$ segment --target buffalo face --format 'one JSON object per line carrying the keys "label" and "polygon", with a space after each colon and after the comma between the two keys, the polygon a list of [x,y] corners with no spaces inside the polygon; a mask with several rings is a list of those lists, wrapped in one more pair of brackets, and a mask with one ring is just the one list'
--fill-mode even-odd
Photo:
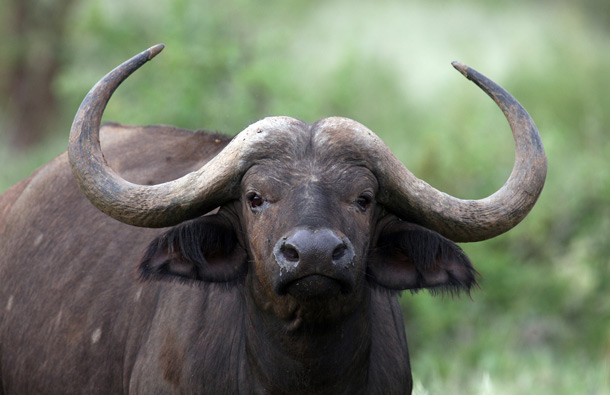
{"label": "buffalo face", "polygon": [[365,153],[345,143],[360,125],[339,119],[324,120],[311,125],[292,119],[288,121],[291,131],[289,139],[282,133],[266,130],[273,139],[272,149],[260,150],[240,182],[240,198],[225,205],[217,214],[190,221],[169,231],[152,244],[142,263],[142,273],[147,277],[153,275],[161,278],[168,275],[204,281],[244,281],[248,295],[258,310],[277,318],[291,330],[304,324],[315,325],[342,321],[366,304],[372,286],[380,286],[394,290],[430,288],[468,291],[475,281],[475,273],[468,259],[457,245],[435,232],[397,218],[377,202],[380,183],[368,164]]}
{"label": "buffalo face", "polygon": [[303,124],[301,136],[282,153],[261,161],[249,169],[242,180],[241,209],[249,254],[252,260],[249,288],[256,303],[260,308],[272,310],[275,315],[290,321],[310,316],[326,320],[337,318],[352,313],[362,301],[366,272],[366,260],[378,210],[375,200],[378,184],[374,174],[360,163],[348,160],[350,152],[344,152],[342,156],[332,156],[316,145],[316,125]]}

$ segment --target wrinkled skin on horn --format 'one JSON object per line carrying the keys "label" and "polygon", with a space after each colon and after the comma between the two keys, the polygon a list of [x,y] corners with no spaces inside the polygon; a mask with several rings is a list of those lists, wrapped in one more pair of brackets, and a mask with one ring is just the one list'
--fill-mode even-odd
{"label": "wrinkled skin on horn", "polygon": [[[102,113],[111,95],[122,81],[163,49],[163,45],[157,45],[126,62],[111,72],[92,89],[83,102],[74,120],[70,138],[69,153],[74,175],[83,191],[96,207],[117,219],[133,225],[148,227],[162,227],[176,224],[204,213],[216,207],[239,197],[239,182],[244,173],[258,160],[272,154],[279,127],[285,126],[283,117],[266,119],[252,125],[235,137],[223,151],[199,170],[172,182],[150,186],[133,185],[120,178],[106,164],[99,146],[99,127]],[[453,66],[484,90],[502,109],[511,127],[516,146],[516,157],[513,172],[503,187],[491,196],[478,200],[461,200],[438,191],[408,171],[377,136],[365,127],[351,120],[335,119],[327,122],[329,130],[350,131],[345,141],[365,156],[365,165],[375,176],[380,184],[380,192],[376,199],[402,219],[409,219],[436,231],[455,241],[478,241],[496,236],[512,228],[524,218],[534,205],[543,187],[546,175],[546,158],[539,134],[529,114],[508,92],[476,71],[455,61]],[[291,132],[289,127],[280,131],[290,136]]]}

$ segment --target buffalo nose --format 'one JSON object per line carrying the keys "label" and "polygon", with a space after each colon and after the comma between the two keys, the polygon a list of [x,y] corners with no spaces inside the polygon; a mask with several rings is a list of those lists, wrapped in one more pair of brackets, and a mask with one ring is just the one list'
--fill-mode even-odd
{"label": "buffalo nose", "polygon": [[346,237],[339,237],[335,233],[328,229],[315,230],[305,229],[300,229],[292,234],[279,240],[274,249],[275,259],[282,269],[289,271],[300,265],[323,268],[329,264],[338,268],[344,268],[353,263],[354,257],[355,256],[353,247],[350,242]]}

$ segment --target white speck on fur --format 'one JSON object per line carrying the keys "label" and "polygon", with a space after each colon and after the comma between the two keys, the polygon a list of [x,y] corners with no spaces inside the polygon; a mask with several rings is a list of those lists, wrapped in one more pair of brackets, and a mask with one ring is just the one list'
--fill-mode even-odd
{"label": "white speck on fur", "polygon": [[135,295],[135,300],[137,303],[140,299],[142,291],[142,290],[141,286],[137,291]]}
{"label": "white speck on fur", "polygon": [[101,328],[96,328],[98,329],[95,329],[91,337],[92,344],[95,344],[100,340],[101,336],[102,333]]}
{"label": "white speck on fur", "polygon": [[34,241],[33,247],[38,247],[41,243],[44,237],[44,234],[42,233],[40,233],[36,238]]}
{"label": "white speck on fur", "polygon": [[7,303],[6,307],[6,311],[10,311],[12,308],[14,300],[14,296],[12,295],[10,295],[10,296]]}
{"label": "white speck on fur", "polygon": [[60,310],[55,319],[55,320],[54,324],[56,328],[60,328],[58,327],[60,326],[63,314],[63,310],[61,308]]}

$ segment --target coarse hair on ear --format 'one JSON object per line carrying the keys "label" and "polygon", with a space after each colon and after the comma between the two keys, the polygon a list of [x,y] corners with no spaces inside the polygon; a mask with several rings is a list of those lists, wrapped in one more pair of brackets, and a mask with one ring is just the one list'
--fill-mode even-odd
{"label": "coarse hair on ear", "polygon": [[178,279],[186,281],[219,282],[231,282],[244,277],[247,270],[247,253],[238,243],[236,233],[229,221],[217,214],[197,218],[183,223],[170,229],[152,241],[141,261],[139,269],[142,279]]}
{"label": "coarse hair on ear", "polygon": [[478,274],[462,249],[450,240],[431,230],[409,222],[396,219],[385,222],[382,230],[378,232],[377,238],[369,254],[367,270],[372,282],[386,288],[394,290],[409,290],[416,292],[421,289],[429,289],[433,294],[447,292],[453,295],[458,294],[462,291],[469,293],[472,287],[476,285],[476,278]]}

